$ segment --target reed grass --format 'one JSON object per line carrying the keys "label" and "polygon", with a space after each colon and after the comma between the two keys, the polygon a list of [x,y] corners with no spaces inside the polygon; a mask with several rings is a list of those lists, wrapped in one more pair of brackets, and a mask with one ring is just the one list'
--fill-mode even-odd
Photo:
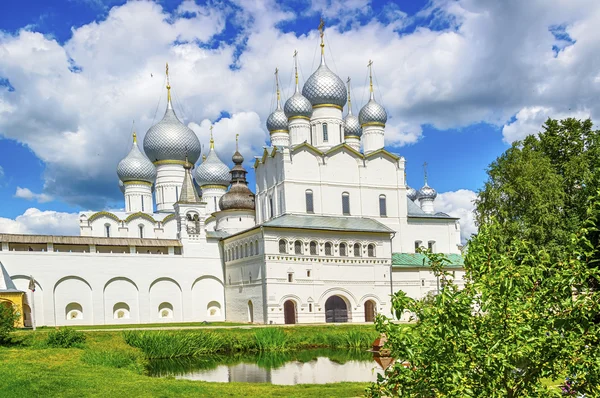
{"label": "reed grass", "polygon": [[147,359],[160,359],[194,357],[204,355],[209,355],[254,352],[282,352],[312,348],[335,348],[368,349],[377,336],[377,332],[371,327],[296,327],[292,328],[278,327],[271,327],[252,329],[222,329],[211,331],[194,330],[164,331],[124,331],[123,336],[126,343],[133,347],[141,349]]}

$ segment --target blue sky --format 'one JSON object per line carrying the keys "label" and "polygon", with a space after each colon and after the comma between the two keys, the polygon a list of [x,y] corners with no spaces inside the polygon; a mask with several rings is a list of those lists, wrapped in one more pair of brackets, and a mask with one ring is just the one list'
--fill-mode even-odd
{"label": "blue sky", "polygon": [[[209,122],[215,122],[216,145],[222,159],[229,162],[236,132],[241,134],[247,164],[268,140],[264,122],[273,105],[272,69],[280,67],[284,92],[290,94],[291,52],[299,47],[303,81],[315,69],[316,29],[320,16],[325,18],[328,64],[345,80],[345,74],[352,75],[356,114],[365,95],[366,60],[374,58],[378,98],[388,110],[387,148],[407,158],[408,184],[419,189],[423,182],[423,163],[428,162],[429,183],[440,192],[439,209],[458,215],[473,230],[470,200],[486,179],[485,168],[514,141],[537,131],[547,117],[594,117],[599,89],[597,46],[585,30],[598,22],[598,7],[593,1],[577,1],[580,11],[556,1],[506,2],[502,4],[464,0],[407,1],[323,0],[196,2],[189,0],[127,2],[120,0],[25,0],[8,4],[0,15],[0,169],[0,231],[42,232],[54,229],[58,212],[72,221],[79,210],[122,207],[115,169],[117,161],[128,152],[132,119],[142,135],[164,108],[163,63],[171,62],[177,113],[207,143]],[[24,214],[31,207],[40,211],[34,224]]]}

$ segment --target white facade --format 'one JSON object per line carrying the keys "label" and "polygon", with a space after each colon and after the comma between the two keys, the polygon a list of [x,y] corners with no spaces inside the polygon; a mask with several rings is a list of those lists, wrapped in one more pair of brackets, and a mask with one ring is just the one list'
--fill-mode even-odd
{"label": "white facade", "polygon": [[[236,151],[232,159],[236,165],[229,173],[214,151],[200,173],[203,198],[197,197],[186,149],[195,148],[194,159],[200,156],[196,135],[178,120],[169,102],[165,118],[151,129],[153,137],[144,141],[144,151],[152,154],[153,163],[138,150],[136,139],[129,156],[120,163],[126,211],[81,212],[79,237],[0,235],[0,260],[19,289],[26,290],[31,275],[39,284],[33,298],[28,292],[28,305],[34,300],[36,325],[101,324],[210,321],[224,320],[263,323],[371,322],[376,312],[390,313],[390,294],[400,288],[416,299],[438,290],[438,282],[415,251],[420,247],[452,255],[456,280],[463,278],[460,256],[460,226],[457,219],[434,211],[435,191],[426,184],[419,192],[420,205],[408,198],[405,177],[405,159],[384,149],[386,113],[373,96],[360,112],[361,125],[345,141],[342,105],[346,102],[346,87],[326,66],[323,54],[320,67],[308,81],[307,98],[297,88],[284,114],[279,99],[268,123],[273,141],[254,162],[256,180],[255,195],[247,189],[242,155]],[[223,185],[232,180],[232,188],[226,193]]]}

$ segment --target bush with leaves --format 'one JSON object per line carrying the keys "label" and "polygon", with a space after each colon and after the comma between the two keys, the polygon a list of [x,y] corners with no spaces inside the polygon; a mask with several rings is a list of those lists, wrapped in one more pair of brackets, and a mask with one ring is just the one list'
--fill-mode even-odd
{"label": "bush with leaves", "polygon": [[11,332],[13,332],[15,328],[15,323],[20,319],[20,315],[16,309],[15,305],[6,305],[3,301],[0,304],[0,344],[5,344],[11,342],[11,337],[10,339]]}
{"label": "bush with leaves", "polygon": [[46,342],[50,347],[61,348],[81,347],[85,343],[86,337],[84,333],[71,328],[64,327],[49,332]]}
{"label": "bush with leaves", "polygon": [[460,291],[445,268],[448,261],[444,255],[428,253],[432,271],[443,281],[444,289],[431,300],[413,300],[400,290],[392,298],[394,313],[397,319],[406,311],[413,313],[417,320],[414,327],[407,328],[379,315],[376,321],[376,329],[388,337],[387,345],[396,361],[367,391],[370,396],[435,397],[546,397],[562,395],[560,388],[547,386],[549,381],[559,385],[567,376],[574,393],[600,397],[600,326],[593,320],[600,312],[600,292],[590,286],[589,280],[600,280],[598,267],[590,264],[598,255],[596,245],[591,243],[589,237],[598,233],[600,222],[600,202],[596,200],[589,207],[586,221],[578,233],[572,235],[571,242],[560,254],[550,255],[525,241],[516,239],[507,243],[501,226],[493,220],[481,228],[477,236],[472,239],[465,260],[465,287]]}

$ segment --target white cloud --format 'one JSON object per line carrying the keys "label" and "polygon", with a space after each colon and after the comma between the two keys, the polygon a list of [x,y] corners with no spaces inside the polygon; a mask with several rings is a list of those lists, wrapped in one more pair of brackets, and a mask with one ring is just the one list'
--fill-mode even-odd
{"label": "white cloud", "polygon": [[[176,110],[181,119],[193,128],[207,147],[207,120],[216,120],[224,110],[232,116],[216,124],[215,139],[223,161],[229,159],[235,133],[240,133],[243,153],[250,160],[268,137],[263,123],[273,106],[273,69],[279,65],[285,95],[291,95],[292,52],[298,49],[302,82],[316,67],[319,41],[316,29],[301,35],[277,29],[281,22],[295,19],[294,14],[271,1],[236,0],[236,7],[212,3],[204,7],[186,0],[170,15],[157,2],[137,1],[111,8],[105,20],[74,28],[71,39],[62,44],[40,33],[23,30],[14,35],[0,32],[0,76],[8,78],[15,91],[0,89],[0,130],[4,136],[28,145],[45,164],[43,193],[85,207],[98,208],[118,198],[115,165],[128,152],[131,120],[135,119],[139,137],[161,116],[165,105],[164,63],[169,60]],[[386,145],[399,146],[419,142],[423,123],[442,128],[459,127],[482,121],[504,127],[504,139],[509,142],[539,128],[546,115],[600,115],[599,93],[600,43],[593,34],[600,21],[600,4],[593,0],[535,0],[523,2],[434,1],[419,15],[410,19],[398,9],[386,8],[383,23],[374,18],[368,0],[353,0],[339,24],[326,27],[327,64],[343,78],[353,76],[353,97],[356,109],[367,100],[366,60],[373,59],[377,98],[389,110]],[[224,30],[226,20],[240,29],[231,43],[212,43]],[[313,1],[311,12],[337,10],[343,2],[330,0],[324,3]],[[431,21],[405,34],[397,33],[400,26]],[[575,42],[552,35],[557,26]],[[369,22],[360,26],[354,17],[359,16]]]}
{"label": "white cloud", "polygon": [[17,187],[14,197],[24,199],[31,201],[35,200],[40,203],[44,203],[52,201],[53,199],[51,196],[44,193],[35,193],[31,191],[31,190],[27,188]]}
{"label": "white cloud", "polygon": [[435,203],[435,207],[436,211],[440,211],[460,219],[461,231],[461,239],[464,244],[471,236],[473,234],[477,233],[477,227],[475,223],[473,211],[474,209],[474,201],[476,198],[476,193],[470,190],[462,189],[455,191],[451,191],[438,194]]}
{"label": "white cloud", "polygon": [[535,106],[536,107],[526,107],[520,110],[517,114],[514,121],[504,125],[502,130],[504,142],[511,143],[520,140],[531,134],[536,134],[542,130],[542,126],[548,118],[559,119],[570,117],[581,119],[586,119],[590,117],[590,112],[583,111],[563,113],[551,108]]}
{"label": "white cloud", "polygon": [[36,208],[29,208],[23,214],[18,216],[14,219],[0,218],[0,233],[31,234],[68,235],[79,235],[78,213],[68,213],[52,211],[42,211]]}

